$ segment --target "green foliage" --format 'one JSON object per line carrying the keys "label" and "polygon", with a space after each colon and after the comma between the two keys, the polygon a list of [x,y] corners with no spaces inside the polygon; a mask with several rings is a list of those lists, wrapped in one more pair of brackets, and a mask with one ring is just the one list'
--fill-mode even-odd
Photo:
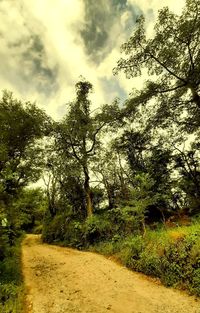
{"label": "green foliage", "polygon": [[65,245],[72,246],[77,248],[86,247],[91,244],[92,244],[101,240],[105,240],[106,238],[110,238],[112,231],[112,227],[111,223],[107,220],[102,219],[97,216],[92,216],[86,219],[85,221],[81,222],[79,220],[73,219],[65,214],[61,214],[55,216],[53,220],[47,218],[43,230],[43,240],[46,242],[61,242]]}
{"label": "green foliage", "polygon": [[21,262],[21,257],[20,240],[16,241],[14,246],[11,247],[7,244],[4,260],[0,262],[0,312],[5,313],[18,313],[22,312],[23,306],[23,287],[22,283]]}
{"label": "green foliage", "polygon": [[[25,231],[26,231],[30,232],[34,230],[34,227],[38,227],[42,225],[44,214],[47,209],[47,200],[43,190],[39,188],[34,189],[28,188],[27,189],[23,189],[19,194],[17,198],[13,203],[12,206],[13,206],[13,210],[17,216],[15,222],[15,227],[17,227]],[[12,217],[13,219],[13,213],[12,215],[11,219]]]}
{"label": "green foliage", "polygon": [[198,214],[200,209],[200,172],[199,149],[199,142],[193,142],[190,148],[185,151],[181,151],[178,148],[178,153],[176,153],[174,157],[175,163],[175,168],[179,171],[180,179],[178,183],[178,187],[183,191],[185,196],[183,198],[189,214]]}
{"label": "green foliage", "polygon": [[[12,195],[22,186],[26,186],[31,181],[37,181],[39,177],[41,170],[42,151],[40,146],[35,142],[38,140],[45,134],[47,134],[49,130],[50,121],[42,110],[38,109],[35,105],[28,102],[24,104],[13,97],[12,93],[4,92],[1,100],[0,101],[0,183],[2,192]],[[2,194],[0,199],[5,198],[5,194]]]}
{"label": "green foliage", "polygon": [[172,210],[172,181],[171,177],[172,169],[171,163],[172,161],[171,150],[165,147],[161,139],[160,138],[156,144],[152,142],[153,138],[148,129],[142,129],[142,124],[140,127],[140,131],[130,130],[125,130],[122,136],[118,139],[117,146],[124,155],[128,163],[130,169],[129,174],[129,178],[131,185],[130,191],[131,195],[128,202],[138,210],[143,216],[144,221],[145,216],[150,220],[164,220],[166,214]]}
{"label": "green foliage", "polygon": [[93,245],[91,245],[88,247],[89,251],[97,252],[107,256],[116,256],[116,254],[120,249],[120,244],[121,240],[116,241],[110,240],[112,241],[105,241],[99,242]]}
{"label": "green foliage", "polygon": [[[94,210],[92,200],[92,192],[90,184],[90,165],[93,160],[96,153],[102,144],[100,134],[101,136],[103,130],[115,125],[120,117],[120,111],[116,102],[111,105],[105,105],[99,108],[98,113],[94,112],[97,110],[91,111],[91,101],[88,99],[93,88],[91,83],[82,79],[76,84],[76,99],[68,104],[69,109],[62,122],[56,124],[55,130],[56,146],[59,152],[59,156],[64,164],[69,163],[72,165],[76,164],[76,172],[78,171],[75,178],[75,184],[81,191],[81,203],[82,201],[81,209],[85,212],[85,216],[91,216]],[[66,171],[66,178],[59,177],[59,183],[61,186],[61,193],[63,190],[63,179],[65,184],[68,181],[73,181],[74,175],[68,174]],[[68,193],[69,197],[73,197],[71,192],[70,196],[65,188],[65,194]]]}
{"label": "green foliage", "polygon": [[103,218],[102,220],[101,216],[96,216],[94,215],[88,218],[87,218],[83,226],[83,237],[87,245],[94,244],[92,243],[97,243],[98,241],[102,241],[106,239],[106,238],[110,238],[110,237],[112,233],[112,225],[109,220]]}
{"label": "green foliage", "polygon": [[167,230],[148,231],[144,237],[138,235],[134,237],[130,236],[122,239],[116,242],[111,241],[103,242],[93,246],[92,250],[108,255],[115,255],[124,264],[130,268],[161,279],[161,282],[167,286],[172,286],[187,289],[192,293],[200,295],[199,273],[200,263],[200,225],[197,224],[189,227],[184,227],[166,231]]}
{"label": "green foliage", "polygon": [[125,206],[127,207],[117,208],[113,209],[108,212],[108,220],[109,218],[111,225],[112,223],[113,235],[118,234],[123,235],[121,234],[127,235],[135,233],[137,234],[140,232],[144,218],[144,211],[132,206]]}
{"label": "green foliage", "polygon": [[125,265],[129,267],[133,267],[138,270],[140,269],[138,268],[137,267],[137,261],[139,260],[141,252],[143,251],[144,242],[141,236],[137,236],[135,237],[129,237],[126,241],[122,243],[121,250],[121,251],[119,255],[120,258]]}
{"label": "green foliage", "polygon": [[26,190],[23,188],[31,182],[36,182],[39,178],[41,174],[43,162],[41,143],[40,139],[49,133],[51,121],[43,111],[36,107],[36,105],[29,102],[24,103],[14,98],[12,94],[5,91],[0,102],[0,312],[5,313],[20,313],[22,308],[23,294],[21,268],[21,264],[20,243],[18,239],[22,233],[22,229],[27,230],[31,230],[36,224],[36,222],[41,222],[44,209],[44,197],[41,190]]}
{"label": "green foliage", "polygon": [[5,258],[8,248],[14,244],[15,238],[19,236],[21,232],[21,225],[29,222],[31,218],[31,208],[29,212],[25,213],[26,207],[25,202],[29,200],[29,207],[33,206],[37,203],[32,199],[37,198],[36,193],[31,199],[31,194],[25,196],[25,192],[23,188],[31,182],[36,182],[39,178],[41,174],[43,161],[41,144],[40,140],[43,136],[48,134],[50,130],[50,120],[45,113],[33,104],[29,102],[24,103],[14,98],[11,92],[4,91],[0,103],[0,228],[3,220],[6,220],[7,225],[4,230],[0,230],[1,239],[0,240],[1,254],[0,259],[3,260]]}
{"label": "green foliage", "polygon": [[200,58],[199,51],[200,47],[198,38],[200,34],[200,16],[197,14],[200,4],[199,0],[187,0],[181,15],[177,15],[170,11],[168,7],[165,7],[159,11],[157,23],[155,25],[153,38],[146,38],[145,21],[144,15],[138,18],[136,27],[134,33],[127,42],[121,46],[126,58],[121,58],[118,62],[115,72],[123,70],[128,78],[140,76],[145,68],[148,70],[149,78],[141,91],[133,92],[132,99],[127,102],[127,112],[135,112],[135,107],[141,104],[147,104],[152,98],[156,99],[156,112],[153,116],[153,128],[157,124],[167,127],[170,121],[175,122],[190,133],[197,130],[199,126],[200,106],[199,83]]}
{"label": "green foliage", "polygon": [[77,248],[81,248],[82,247],[84,242],[83,237],[83,230],[82,232],[83,225],[78,220],[72,219],[70,213],[69,215],[65,213],[61,213],[56,215],[53,219],[49,216],[46,217],[45,220],[43,228],[42,237],[44,242],[51,243],[61,243],[68,246],[72,246]]}

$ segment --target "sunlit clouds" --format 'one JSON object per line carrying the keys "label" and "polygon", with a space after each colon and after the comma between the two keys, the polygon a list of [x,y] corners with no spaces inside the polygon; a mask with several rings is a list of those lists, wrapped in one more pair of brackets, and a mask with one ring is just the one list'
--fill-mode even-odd
{"label": "sunlit clouds", "polygon": [[128,80],[123,75],[113,76],[112,70],[120,56],[120,45],[127,40],[133,31],[136,19],[141,13],[145,14],[147,31],[149,37],[153,29],[153,25],[157,14],[157,10],[166,5],[177,13],[181,10],[184,1],[175,2],[171,0],[164,1],[152,0],[101,0],[97,1],[89,0],[17,0],[1,0],[0,5],[0,39],[1,45],[0,56],[1,60],[0,67],[0,80],[1,90],[6,89],[13,91],[16,96],[24,100],[34,101],[55,118],[62,117],[66,110],[66,103],[73,100],[75,94],[74,87],[81,74],[94,85],[94,92],[91,98],[95,107],[105,103],[110,103],[118,96],[122,103],[134,87],[139,88],[144,80],[140,78]]}

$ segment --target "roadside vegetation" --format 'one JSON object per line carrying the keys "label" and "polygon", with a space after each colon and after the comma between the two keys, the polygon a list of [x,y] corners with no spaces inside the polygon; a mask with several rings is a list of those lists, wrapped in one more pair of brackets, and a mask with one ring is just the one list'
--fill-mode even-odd
{"label": "roadside vegetation", "polygon": [[102,242],[88,248],[92,251],[95,251],[109,256],[113,256],[118,261],[129,268],[153,277],[159,278],[161,282],[166,286],[172,286],[181,289],[187,290],[192,294],[200,295],[200,226],[198,222],[190,226],[177,227],[166,230],[167,229],[148,230],[144,238],[140,235],[121,238],[109,241]]}
{"label": "roadside vegetation", "polygon": [[[155,29],[154,38],[146,38],[144,17],[138,18],[133,35],[122,47],[123,57],[118,62],[114,72],[124,71],[128,78],[139,76],[146,70],[149,76],[143,89],[134,91],[121,107],[117,98],[110,104],[105,104],[96,109],[90,98],[94,85],[82,77],[75,85],[76,98],[67,105],[67,112],[61,121],[54,121],[34,104],[20,102],[10,93],[5,91],[0,102],[0,307],[3,312],[20,312],[20,303],[22,286],[21,281],[19,238],[26,232],[42,233],[43,241],[50,243],[55,243],[82,249],[87,249],[109,255],[113,255],[124,264],[130,268],[158,278],[166,285],[186,289],[193,294],[200,295],[200,127],[200,45],[199,41],[200,31],[200,0],[187,0],[182,15],[178,16],[164,8],[160,11]],[[30,185],[36,182],[43,177],[45,188],[30,189]]]}
{"label": "roadside vegetation", "polygon": [[18,239],[14,242],[12,248],[7,241],[7,236],[5,232],[1,238],[0,246],[4,251],[4,258],[1,257],[0,268],[0,313],[7,313],[11,312],[16,313],[22,312],[23,308],[24,298],[24,290],[22,274],[21,269],[21,253],[20,244],[22,240]]}

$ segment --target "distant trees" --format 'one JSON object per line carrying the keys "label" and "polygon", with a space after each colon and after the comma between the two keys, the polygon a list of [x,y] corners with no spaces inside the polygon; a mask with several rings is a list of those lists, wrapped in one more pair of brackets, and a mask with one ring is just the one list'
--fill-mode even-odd
{"label": "distant trees", "polygon": [[[144,88],[138,91],[134,90],[121,109],[117,100],[111,105],[105,105],[92,111],[92,104],[89,99],[93,84],[82,79],[76,83],[76,99],[69,103],[67,113],[62,121],[54,124],[53,140],[50,154],[47,153],[46,172],[50,174],[46,180],[50,217],[46,224],[44,236],[49,241],[62,239],[68,243],[79,247],[108,236],[114,241],[119,231],[122,236],[139,232],[145,234],[147,223],[158,222],[165,223],[166,219],[172,215],[180,218],[181,214],[200,214],[200,169],[199,146],[200,106],[200,47],[199,43],[200,33],[200,0],[187,0],[185,8],[180,16],[170,12],[167,7],[160,10],[152,38],[147,38],[145,32],[145,19],[141,16],[138,20],[134,34],[122,47],[125,56],[119,60],[115,72],[124,71],[128,78],[140,76],[143,70],[147,70],[149,77],[145,84]],[[114,135],[111,141],[110,131],[114,131]]]}
{"label": "distant trees", "polygon": [[[68,112],[62,121],[54,124],[54,137],[50,150],[47,154],[46,170],[49,174],[50,179],[46,181],[50,216],[45,225],[44,237],[45,241],[63,240],[67,243],[80,247],[108,237],[113,238],[119,234],[124,235],[141,232],[145,236],[147,224],[165,222],[171,215],[180,218],[182,213],[193,214],[199,213],[199,169],[198,144],[191,141],[185,151],[182,148],[186,136],[179,130],[179,126],[172,125],[166,129],[161,130],[159,123],[149,124],[152,117],[149,113],[149,108],[142,110],[140,105],[134,110],[134,114],[128,115],[129,100],[127,100],[127,107],[120,109],[116,101],[111,107],[107,105],[92,112],[89,98],[89,93],[92,87],[90,83],[85,81],[79,81],[76,86],[76,99],[69,104]],[[114,128],[116,136],[108,140],[109,135]]]}
{"label": "distant trees", "polygon": [[15,224],[18,229],[29,232],[41,232],[44,215],[46,211],[47,201],[46,196],[43,190],[39,188],[25,188],[20,191],[17,198],[13,201],[12,206],[12,210],[9,211],[10,215],[7,215],[9,223]]}
{"label": "distant trees", "polygon": [[31,190],[25,187],[32,182],[37,182],[40,177],[43,166],[43,159],[42,138],[50,132],[50,118],[34,104],[15,99],[11,92],[4,91],[0,102],[0,273],[0,311],[5,312],[18,310],[18,293],[20,293],[21,283],[21,272],[19,242],[19,238],[23,231],[36,231],[36,226],[38,232],[42,232],[42,224],[44,212],[46,209],[46,200],[43,192],[39,189]]}

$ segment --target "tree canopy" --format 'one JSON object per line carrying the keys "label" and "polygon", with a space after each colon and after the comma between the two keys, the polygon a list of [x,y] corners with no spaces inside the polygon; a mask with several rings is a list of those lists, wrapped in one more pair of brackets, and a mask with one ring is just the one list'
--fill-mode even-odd
{"label": "tree canopy", "polygon": [[200,81],[199,77],[200,69],[200,0],[187,0],[181,15],[177,15],[170,11],[168,7],[165,7],[159,11],[158,19],[155,25],[152,38],[147,38],[145,28],[145,20],[144,16],[140,16],[137,21],[135,31],[128,41],[122,45],[122,50],[126,56],[119,60],[117,66],[114,70],[115,74],[122,70],[126,74],[127,78],[136,77],[142,74],[143,69],[147,69],[149,77],[146,81],[145,86],[141,91],[133,92],[132,99],[128,103],[128,110],[133,111],[135,106],[148,103],[149,100],[155,99],[157,104],[155,117],[153,118],[162,123],[170,120],[177,123],[190,133],[197,130],[200,124]]}

